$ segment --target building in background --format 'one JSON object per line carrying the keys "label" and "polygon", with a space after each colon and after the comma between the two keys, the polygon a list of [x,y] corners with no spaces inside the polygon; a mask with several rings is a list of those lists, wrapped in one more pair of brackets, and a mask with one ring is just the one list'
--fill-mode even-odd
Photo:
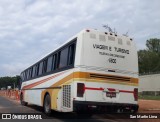
{"label": "building in background", "polygon": [[148,75],[143,75],[139,76],[139,92],[143,93],[141,94],[152,95],[157,95],[155,96],[160,95],[160,74],[150,74]]}

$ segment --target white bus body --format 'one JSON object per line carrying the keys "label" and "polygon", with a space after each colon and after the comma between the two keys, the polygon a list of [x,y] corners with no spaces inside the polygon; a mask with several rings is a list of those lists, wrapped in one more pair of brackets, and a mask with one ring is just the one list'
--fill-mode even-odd
{"label": "white bus body", "polygon": [[[129,37],[117,35],[113,33],[101,32],[101,31],[89,29],[90,30],[83,30],[49,55],[45,57],[40,61],[30,67],[21,73],[22,82],[21,89],[21,103],[29,103],[41,106],[44,106],[45,112],[49,113],[51,109],[62,112],[81,112],[85,111],[98,112],[122,112],[126,111],[135,112],[138,110],[138,105],[137,101],[138,93],[138,61],[136,48],[134,42]],[[52,58],[52,64],[49,63],[49,57],[54,55],[55,58],[57,54],[57,61]],[[41,68],[40,63],[43,62],[42,74],[38,75],[38,73]],[[53,66],[54,63],[55,67],[50,72],[46,72],[50,66],[54,67]],[[46,108],[49,103],[49,109]],[[66,58],[67,62],[60,60],[65,60]],[[38,67],[37,70],[33,67]],[[65,56],[65,54],[68,50],[68,52]],[[47,105],[47,100],[49,101]]]}

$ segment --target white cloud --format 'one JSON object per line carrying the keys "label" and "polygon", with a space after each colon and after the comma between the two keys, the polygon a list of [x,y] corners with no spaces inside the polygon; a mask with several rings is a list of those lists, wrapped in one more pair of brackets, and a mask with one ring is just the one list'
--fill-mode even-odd
{"label": "white cloud", "polygon": [[160,29],[159,31],[160,25],[160,10],[159,6],[160,2],[159,0],[145,1],[147,0],[122,0],[124,1],[117,0],[111,1],[113,0],[64,0],[15,0],[17,1],[9,0],[1,0],[0,3],[0,58],[1,56],[0,65],[0,69],[4,69],[0,71],[0,76],[9,75],[13,75],[18,74],[27,67],[49,52],[62,43],[70,37],[78,32],[84,28],[95,28],[103,30],[102,24],[108,24],[112,27],[115,27],[119,34],[126,33],[129,29],[129,35],[134,38],[137,44],[138,49],[145,48],[145,42],[147,39],[155,37],[160,38]]}
{"label": "white cloud", "polygon": [[17,73],[21,72],[22,68],[27,68],[25,67],[29,65],[26,63],[27,64],[21,63],[13,63],[15,64],[12,63],[10,64],[5,64],[0,67],[2,71],[3,71],[1,75],[5,75],[9,76],[14,75],[20,75]]}

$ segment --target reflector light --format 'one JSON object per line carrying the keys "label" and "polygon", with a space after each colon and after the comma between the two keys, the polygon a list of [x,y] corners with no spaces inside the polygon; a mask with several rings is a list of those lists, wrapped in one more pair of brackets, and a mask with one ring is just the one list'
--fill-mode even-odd
{"label": "reflector light", "polygon": [[138,88],[134,88],[134,100],[137,101],[138,99]]}
{"label": "reflector light", "polygon": [[77,83],[77,97],[83,97],[85,91],[85,87],[84,83]]}
{"label": "reflector light", "polygon": [[113,88],[108,88],[108,91],[112,91],[112,92],[117,90]]}

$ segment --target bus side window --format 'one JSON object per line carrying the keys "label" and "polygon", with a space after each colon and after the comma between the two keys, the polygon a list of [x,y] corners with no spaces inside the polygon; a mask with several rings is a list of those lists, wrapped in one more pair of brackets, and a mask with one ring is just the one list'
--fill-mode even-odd
{"label": "bus side window", "polygon": [[43,73],[46,73],[47,67],[48,58],[44,60],[43,63]]}
{"label": "bus side window", "polygon": [[35,72],[35,76],[38,76],[39,70],[39,64],[37,64],[36,67]]}
{"label": "bus side window", "polygon": [[25,80],[26,79],[25,72],[23,72],[23,80]]}
{"label": "bus side window", "polygon": [[36,66],[34,66],[33,69],[32,74],[32,78],[35,76]]}
{"label": "bus side window", "polygon": [[24,74],[24,80],[26,80],[26,72],[25,70],[23,76]]}
{"label": "bus side window", "polygon": [[62,68],[67,66],[67,62],[68,54],[68,47],[67,47],[63,49],[60,54],[59,65],[58,69],[59,68]]}
{"label": "bus side window", "polygon": [[53,55],[49,57],[47,61],[47,67],[46,72],[50,72],[52,68],[52,65]]}
{"label": "bus side window", "polygon": [[27,79],[29,79],[30,69],[28,69],[27,72]]}
{"label": "bus side window", "polygon": [[25,80],[25,72],[23,72],[23,80]]}
{"label": "bus side window", "polygon": [[26,80],[28,80],[27,76],[28,74],[28,70],[26,70]]}
{"label": "bus side window", "polygon": [[29,78],[32,78],[33,67],[31,67],[30,70]]}
{"label": "bus side window", "polygon": [[30,69],[28,69],[27,75],[27,79],[29,79],[30,75]]}
{"label": "bus side window", "polygon": [[24,78],[26,81],[27,77],[27,71],[25,69],[24,74]]}
{"label": "bus side window", "polygon": [[53,64],[53,70],[56,70],[59,66],[59,58],[60,52],[59,52],[54,55]]}
{"label": "bus side window", "polygon": [[72,65],[74,63],[74,59],[75,49],[75,44],[73,44],[69,46],[69,50],[68,59],[68,65]]}
{"label": "bus side window", "polygon": [[43,70],[43,62],[40,62],[39,67],[38,75],[41,75]]}
{"label": "bus side window", "polygon": [[23,80],[23,74],[22,72],[20,76],[21,80],[22,82]]}

